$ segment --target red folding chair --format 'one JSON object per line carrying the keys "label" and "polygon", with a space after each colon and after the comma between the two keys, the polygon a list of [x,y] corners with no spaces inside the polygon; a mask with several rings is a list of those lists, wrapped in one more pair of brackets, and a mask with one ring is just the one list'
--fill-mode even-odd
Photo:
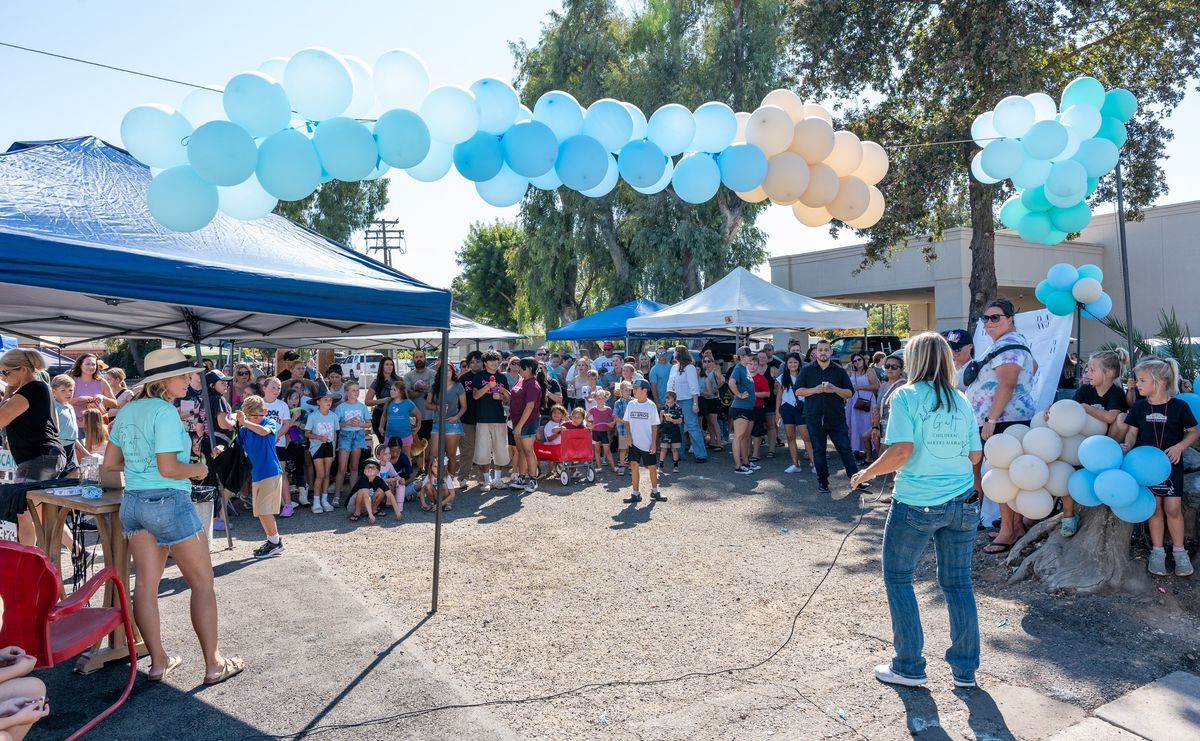
{"label": "red folding chair", "polygon": [[[3,600],[4,610],[0,627],[0,646],[16,645],[37,659],[36,668],[48,668],[79,655],[101,641],[120,625],[124,625],[130,660],[129,678],[123,692],[117,701],[69,737],[68,741],[81,737],[121,706],[130,695],[136,676],[137,655],[126,593],[112,566],[107,566],[59,603],[60,574],[41,549],[0,540],[0,596]],[[94,608],[87,603],[108,580],[114,584],[119,607]]]}

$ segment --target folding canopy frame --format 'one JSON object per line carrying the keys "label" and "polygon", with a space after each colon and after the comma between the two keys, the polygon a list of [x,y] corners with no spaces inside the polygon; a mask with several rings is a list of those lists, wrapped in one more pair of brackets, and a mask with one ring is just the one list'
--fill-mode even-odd
{"label": "folding canopy frame", "polygon": [[[237,343],[243,347],[281,347],[297,349],[337,349],[353,351],[388,349],[418,348],[440,340],[442,332],[436,331],[418,331],[404,333],[347,337],[301,338],[284,338],[267,341],[253,341]],[[449,345],[456,346],[474,342],[519,339],[524,335],[479,323],[456,312],[450,314]]]}

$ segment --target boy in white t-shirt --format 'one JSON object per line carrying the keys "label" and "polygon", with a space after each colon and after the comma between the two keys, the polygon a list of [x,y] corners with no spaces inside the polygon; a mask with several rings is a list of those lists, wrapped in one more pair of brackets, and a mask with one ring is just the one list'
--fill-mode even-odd
{"label": "boy in white t-shirt", "polygon": [[657,457],[655,453],[655,443],[658,437],[658,427],[661,422],[657,405],[648,399],[650,384],[646,379],[634,382],[635,399],[627,404],[623,418],[630,438],[629,457],[633,490],[630,497],[622,501],[627,504],[635,504],[641,501],[640,488],[640,466],[646,466],[649,471],[651,490],[650,498],[654,501],[667,501],[658,491],[658,480]]}

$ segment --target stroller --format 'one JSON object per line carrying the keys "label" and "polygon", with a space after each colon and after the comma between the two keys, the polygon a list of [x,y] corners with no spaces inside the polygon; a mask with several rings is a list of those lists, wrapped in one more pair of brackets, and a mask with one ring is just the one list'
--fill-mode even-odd
{"label": "stroller", "polygon": [[592,434],[589,429],[568,429],[561,432],[559,444],[549,444],[539,441],[534,444],[535,454],[538,460],[552,463],[551,472],[556,475],[563,486],[568,485],[573,475],[580,475],[586,478],[588,483],[594,483],[596,475],[593,465]]}

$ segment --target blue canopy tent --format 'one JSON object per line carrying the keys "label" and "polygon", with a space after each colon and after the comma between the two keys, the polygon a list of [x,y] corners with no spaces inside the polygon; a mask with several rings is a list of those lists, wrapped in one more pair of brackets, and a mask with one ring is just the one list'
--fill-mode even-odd
{"label": "blue canopy tent", "polygon": [[620,338],[626,336],[626,322],[633,317],[652,314],[662,309],[666,306],[642,297],[632,301],[591,314],[558,328],[549,331],[546,336],[547,340],[572,341],[588,341]]}

